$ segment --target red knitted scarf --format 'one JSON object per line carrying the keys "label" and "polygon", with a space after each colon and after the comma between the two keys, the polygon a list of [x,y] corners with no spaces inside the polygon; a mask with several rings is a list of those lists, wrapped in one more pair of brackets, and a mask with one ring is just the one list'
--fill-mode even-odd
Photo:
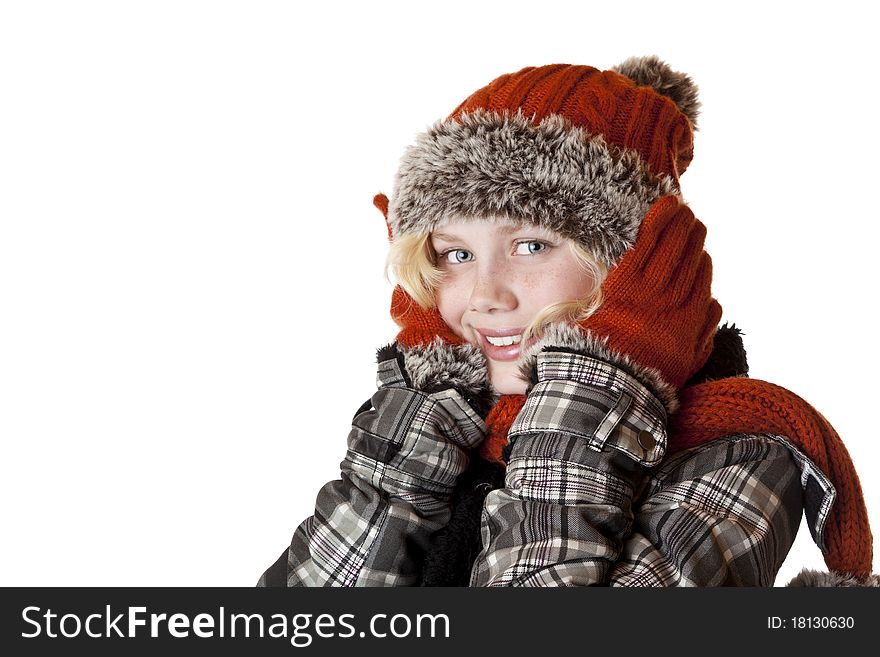
{"label": "red knitted scarf", "polygon": [[[860,482],[849,454],[839,436],[827,420],[807,402],[789,390],[768,382],[742,377],[733,377],[686,386],[680,393],[680,409],[669,418],[667,453],[673,453],[734,433],[774,433],[785,437],[814,462],[836,488],[837,496],[825,528],[826,552],[824,556],[826,564],[832,571],[852,573],[860,577],[870,575],[872,566],[872,537]],[[480,449],[480,455],[487,460],[502,462],[501,451],[507,441],[507,432],[525,401],[525,395],[503,395],[487,416],[489,434]]]}

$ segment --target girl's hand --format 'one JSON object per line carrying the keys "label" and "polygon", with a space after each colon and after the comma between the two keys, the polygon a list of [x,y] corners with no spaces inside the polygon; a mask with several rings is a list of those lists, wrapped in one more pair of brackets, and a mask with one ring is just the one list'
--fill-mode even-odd
{"label": "girl's hand", "polygon": [[711,353],[714,335],[721,317],[721,305],[711,296],[712,262],[704,247],[706,228],[676,194],[659,199],[651,206],[642,223],[635,243],[609,273],[602,286],[603,302],[598,311],[581,323],[580,327],[605,342],[606,348],[630,358],[639,366],[656,370],[661,381],[678,391],[701,368]]}

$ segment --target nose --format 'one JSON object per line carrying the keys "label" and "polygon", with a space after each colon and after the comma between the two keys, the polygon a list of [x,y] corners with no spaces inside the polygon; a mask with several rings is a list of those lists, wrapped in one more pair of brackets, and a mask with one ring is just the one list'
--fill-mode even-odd
{"label": "nose", "polygon": [[500,312],[514,310],[517,306],[517,298],[510,278],[502,267],[492,266],[488,267],[480,267],[475,279],[469,303],[470,310],[480,313]]}

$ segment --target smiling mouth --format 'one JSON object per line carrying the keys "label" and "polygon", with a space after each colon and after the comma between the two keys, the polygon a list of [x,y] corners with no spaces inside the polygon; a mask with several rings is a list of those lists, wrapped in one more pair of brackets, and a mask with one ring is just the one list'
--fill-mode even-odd
{"label": "smiling mouth", "polygon": [[480,334],[481,340],[480,346],[487,358],[497,362],[502,362],[515,361],[520,357],[523,347],[521,334],[505,336],[488,336],[484,334]]}

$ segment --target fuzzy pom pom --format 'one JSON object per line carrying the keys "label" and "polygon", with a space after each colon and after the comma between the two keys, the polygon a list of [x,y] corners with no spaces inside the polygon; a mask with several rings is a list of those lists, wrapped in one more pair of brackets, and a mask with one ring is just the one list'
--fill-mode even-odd
{"label": "fuzzy pom pom", "polygon": [[671,99],[688,118],[692,125],[694,131],[698,131],[697,120],[701,104],[698,99],[698,87],[688,75],[675,71],[656,55],[637,57],[631,57],[610,69],[625,76],[633,81],[638,85],[651,87],[658,93]]}

